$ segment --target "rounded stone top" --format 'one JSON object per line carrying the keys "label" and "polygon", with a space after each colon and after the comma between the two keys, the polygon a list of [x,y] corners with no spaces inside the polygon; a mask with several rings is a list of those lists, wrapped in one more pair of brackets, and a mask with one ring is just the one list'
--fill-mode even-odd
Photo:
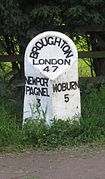
{"label": "rounded stone top", "polygon": [[36,70],[36,68],[45,76],[53,80],[63,73],[69,68],[72,68],[73,63],[77,60],[78,60],[78,55],[76,47],[73,41],[66,35],[60,32],[50,31],[46,31],[48,32],[44,32],[38,35],[31,40],[28,45],[25,52],[25,67],[26,65],[25,72],[28,64],[32,65]]}

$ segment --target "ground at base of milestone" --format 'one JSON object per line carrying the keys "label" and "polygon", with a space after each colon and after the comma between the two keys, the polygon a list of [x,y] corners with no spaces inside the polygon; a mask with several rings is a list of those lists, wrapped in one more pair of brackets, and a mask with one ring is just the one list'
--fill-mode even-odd
{"label": "ground at base of milestone", "polygon": [[84,147],[83,146],[78,148],[72,149],[64,149],[60,151],[51,151],[47,152],[37,151],[26,151],[22,153],[6,153],[0,154],[0,179],[105,179],[105,148],[96,150],[96,148]]}

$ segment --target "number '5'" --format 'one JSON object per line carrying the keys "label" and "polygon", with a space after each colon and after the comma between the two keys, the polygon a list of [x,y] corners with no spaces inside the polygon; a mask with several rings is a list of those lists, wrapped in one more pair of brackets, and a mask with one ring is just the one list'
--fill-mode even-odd
{"label": "number '5'", "polygon": [[69,100],[69,94],[65,94],[64,97],[66,104]]}

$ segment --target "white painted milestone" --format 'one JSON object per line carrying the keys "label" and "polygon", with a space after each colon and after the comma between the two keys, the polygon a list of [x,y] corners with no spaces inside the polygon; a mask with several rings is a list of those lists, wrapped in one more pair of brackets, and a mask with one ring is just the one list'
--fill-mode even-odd
{"label": "white painted milestone", "polygon": [[50,122],[55,116],[55,118],[64,120],[68,119],[73,120],[71,119],[79,118],[81,113],[80,98],[80,92],[78,84],[78,55],[76,47],[72,40],[66,35],[59,32],[52,31],[48,31],[40,34],[31,40],[26,49],[24,62],[25,68],[25,91],[24,102],[23,119],[29,119],[35,120],[38,118],[45,118],[48,124],[50,124]]}

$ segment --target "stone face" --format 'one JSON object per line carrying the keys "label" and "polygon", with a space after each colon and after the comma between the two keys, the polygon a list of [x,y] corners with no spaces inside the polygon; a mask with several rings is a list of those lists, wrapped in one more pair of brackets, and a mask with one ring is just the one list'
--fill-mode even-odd
{"label": "stone face", "polygon": [[78,57],[77,50],[74,44],[70,38],[63,34],[59,32],[55,32],[51,31],[52,32],[45,32],[33,38],[27,47],[25,54],[25,82],[26,80],[25,86],[24,109],[23,119],[30,118],[34,119],[45,116],[48,124],[54,117],[63,119],[72,118],[80,116],[80,93],[78,85]]}

